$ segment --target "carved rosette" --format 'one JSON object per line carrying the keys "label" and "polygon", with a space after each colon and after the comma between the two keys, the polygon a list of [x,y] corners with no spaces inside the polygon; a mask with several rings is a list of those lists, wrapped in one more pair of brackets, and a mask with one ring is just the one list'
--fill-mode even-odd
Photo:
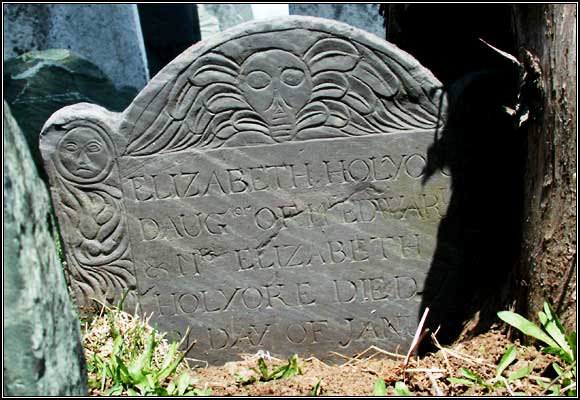
{"label": "carved rosette", "polygon": [[116,306],[128,289],[127,306],[136,305],[135,293],[136,282],[120,186],[120,179],[116,161],[117,154],[116,147],[111,135],[111,127],[106,121],[112,114],[99,107],[88,105],[75,105],[61,110],[52,116],[45,126],[41,138],[41,148],[51,180],[53,201],[57,205],[56,210],[61,234],[65,245],[66,263],[65,272],[77,306],[88,306],[94,301]]}

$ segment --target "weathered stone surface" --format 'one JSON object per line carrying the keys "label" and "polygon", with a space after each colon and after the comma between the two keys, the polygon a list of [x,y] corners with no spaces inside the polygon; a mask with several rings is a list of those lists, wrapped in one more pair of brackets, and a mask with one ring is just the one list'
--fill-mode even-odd
{"label": "weathered stone surface", "polygon": [[20,125],[37,166],[42,169],[42,163],[38,148],[38,143],[40,132],[44,123],[54,112],[63,107],[81,102],[91,102],[115,111],[120,111],[125,108],[136,95],[136,91],[131,89],[118,91],[108,77],[93,63],[68,50],[49,50],[37,52],[30,52],[9,60],[4,65],[4,95],[6,100],[10,105],[14,116]]}
{"label": "weathered stone surface", "polygon": [[251,4],[197,4],[200,28],[202,39],[204,40],[215,34],[245,22],[253,20],[253,14]]}
{"label": "weathered stone surface", "polygon": [[42,396],[87,395],[86,370],[78,320],[71,303],[48,223],[49,197],[43,182],[39,178],[19,127],[10,113],[9,107],[4,101],[4,231],[3,328],[4,394],[11,396]]}
{"label": "weathered stone surface", "polygon": [[383,25],[383,19],[378,12],[379,8],[379,4],[341,4],[319,3],[309,3],[307,4],[289,4],[289,13],[292,15],[299,15],[319,17],[331,19],[346,23],[374,34],[382,38],[385,38],[385,29]]}
{"label": "weathered stone surface", "polygon": [[329,350],[351,355],[374,344],[393,351],[409,345],[420,316],[421,292],[436,244],[438,223],[446,212],[450,180],[442,171],[427,175],[428,149],[442,125],[446,107],[439,82],[409,55],[370,34],[341,23],[315,18],[295,17],[243,24],[188,49],[158,74],[121,115],[85,103],[60,110],[45,124],[40,145],[49,173],[67,250],[69,273],[81,305],[90,297],[117,299],[126,287],[136,288],[135,299],[163,330],[185,332],[188,325],[197,344],[189,356],[217,363],[236,358],[236,354],[264,349],[283,357],[295,353],[330,359]]}
{"label": "weathered stone surface", "polygon": [[148,81],[148,74],[144,47],[137,9],[135,4],[3,4],[4,14],[4,60],[18,56],[28,52],[52,49],[68,49],[77,53],[94,63],[110,77],[117,87],[128,86],[141,90]]}

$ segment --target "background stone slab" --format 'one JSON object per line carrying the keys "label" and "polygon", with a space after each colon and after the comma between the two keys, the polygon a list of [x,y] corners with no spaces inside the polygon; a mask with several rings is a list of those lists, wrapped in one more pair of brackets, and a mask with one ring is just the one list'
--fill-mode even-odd
{"label": "background stone slab", "polygon": [[117,87],[130,86],[139,90],[148,82],[148,72],[142,34],[136,5],[126,4],[3,4],[4,22],[3,26],[4,38],[4,60],[15,57],[27,52],[54,49],[68,49],[93,62],[109,76]]}
{"label": "background stone slab", "polygon": [[289,4],[289,14],[294,15],[298,15],[311,16],[335,20],[346,23],[374,34],[382,38],[385,36],[385,29],[383,25],[383,21],[378,12],[379,4],[337,4],[321,3],[315,4],[311,3],[309,4]]}
{"label": "background stone slab", "polygon": [[81,102],[88,102],[100,105],[114,111],[122,111],[136,95],[137,91],[133,89],[117,90],[112,81],[93,63],[68,50],[62,49],[50,50],[26,53],[5,62],[3,71],[4,91],[5,100],[11,105],[12,113],[19,123],[35,162],[38,168],[43,171],[38,145],[39,136],[44,123],[54,112],[63,107]]}
{"label": "background stone slab", "polygon": [[10,112],[9,106],[4,102],[3,120],[4,124],[4,234],[3,257],[4,265],[3,294],[3,337],[4,341],[3,358],[3,380],[4,394],[11,396],[82,396],[87,394],[87,380],[84,353],[81,343],[79,321],[71,303],[61,266],[57,254],[49,222],[49,197],[43,182],[39,178],[22,133]]}

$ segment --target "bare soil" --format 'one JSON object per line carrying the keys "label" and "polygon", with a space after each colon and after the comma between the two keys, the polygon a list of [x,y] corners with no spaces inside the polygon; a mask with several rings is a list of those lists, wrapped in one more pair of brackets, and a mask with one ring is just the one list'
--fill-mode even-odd
{"label": "bare soil", "polygon": [[[510,382],[509,388],[501,387],[491,389],[478,385],[463,385],[451,384],[446,378],[453,377],[461,377],[460,368],[468,368],[486,381],[495,377],[497,363],[512,342],[499,330],[493,330],[486,333],[443,349],[420,358],[412,357],[407,367],[403,368],[404,356],[396,357],[387,354],[376,348],[371,348],[358,357],[346,358],[341,365],[328,365],[315,358],[300,360],[301,364],[302,374],[287,379],[253,383],[244,385],[236,378],[236,374],[247,377],[257,375],[257,359],[263,355],[246,356],[243,361],[227,363],[223,366],[194,369],[193,374],[198,380],[197,387],[212,388],[212,396],[307,396],[320,379],[321,395],[350,396],[372,396],[374,385],[378,378],[384,379],[387,387],[387,395],[395,395],[394,386],[397,381],[403,381],[414,395],[431,395],[442,396],[465,395],[508,395],[521,391],[527,395],[540,395],[544,391],[535,381],[536,377],[549,383],[551,370],[550,365],[555,360],[553,356],[543,354],[533,347],[518,347],[516,360],[504,373],[504,377],[527,365],[532,366],[532,372],[525,378]],[[271,358],[265,362],[272,369],[288,361]]]}
{"label": "bare soil", "polygon": [[[432,340],[439,350],[421,357],[412,356],[405,366],[405,355],[389,353],[379,348],[373,347],[354,357],[343,356],[343,362],[337,365],[328,365],[315,358],[299,359],[300,373],[292,377],[264,382],[260,380],[258,360],[263,357],[270,372],[289,361],[274,358],[263,352],[252,355],[240,355],[240,361],[230,362],[222,366],[190,368],[190,374],[197,389],[211,389],[211,396],[310,396],[318,383],[317,395],[352,396],[372,396],[377,379],[384,379],[388,395],[395,395],[395,383],[404,381],[412,395],[441,396],[470,395],[484,395],[507,396],[516,394],[541,395],[545,393],[538,380],[548,384],[557,376],[551,365],[556,360],[554,356],[542,353],[534,346],[520,346],[518,341],[511,341],[501,330],[493,329],[487,332],[471,338],[459,341],[450,346],[439,346],[434,335],[424,337],[423,341]],[[83,324],[85,354],[88,361],[93,360],[96,353],[104,360],[110,360],[113,349],[113,340],[111,336],[111,319],[102,314],[90,323]],[[118,334],[123,336],[126,348],[144,350],[145,336],[153,333],[147,319],[142,320],[123,312],[115,312],[114,322]],[[498,362],[512,343],[517,345],[517,356],[502,375],[507,378],[514,372],[528,366],[530,370],[524,378],[507,381],[501,377],[502,384],[495,379]],[[484,384],[456,384],[449,382],[448,378],[463,378],[461,369],[466,369],[479,376]],[[161,366],[169,348],[167,341],[161,337],[153,355],[154,365]],[[105,394],[112,384],[108,379],[105,387],[91,388],[90,394],[97,397]],[[89,380],[95,382],[102,380],[89,369]],[[189,368],[184,363],[177,369],[179,374]],[[251,384],[246,378],[257,377]]]}

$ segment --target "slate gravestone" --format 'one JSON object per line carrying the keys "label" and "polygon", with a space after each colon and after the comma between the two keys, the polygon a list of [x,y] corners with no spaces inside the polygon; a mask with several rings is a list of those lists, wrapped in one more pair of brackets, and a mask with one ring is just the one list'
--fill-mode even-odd
{"label": "slate gravestone", "polygon": [[446,211],[451,179],[440,171],[424,182],[427,150],[441,126],[445,108],[439,81],[407,54],[376,37],[341,23],[306,16],[243,24],[188,49],[159,73],[121,115],[85,103],[57,111],[43,127],[41,148],[52,183],[52,192],[66,246],[69,272],[78,303],[88,302],[90,297],[117,299],[126,287],[135,289],[135,299],[161,329],[183,333],[189,325],[192,339],[198,341],[189,356],[217,363],[235,359],[237,354],[267,350],[282,357],[295,353],[329,359],[329,350],[351,355],[373,344],[389,350],[406,351],[418,323],[423,285],[435,247],[438,223]]}

